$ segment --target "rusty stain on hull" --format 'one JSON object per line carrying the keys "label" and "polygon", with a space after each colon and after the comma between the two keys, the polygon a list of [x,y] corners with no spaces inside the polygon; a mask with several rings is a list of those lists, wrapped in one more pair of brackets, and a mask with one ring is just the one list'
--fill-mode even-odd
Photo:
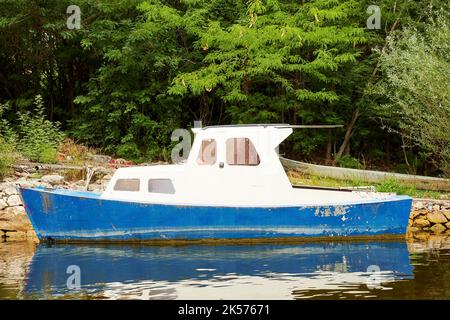
{"label": "rusty stain on hull", "polygon": [[42,193],[41,194],[42,204],[43,212],[47,214],[51,211],[52,207],[53,207],[52,200],[49,194],[44,192]]}

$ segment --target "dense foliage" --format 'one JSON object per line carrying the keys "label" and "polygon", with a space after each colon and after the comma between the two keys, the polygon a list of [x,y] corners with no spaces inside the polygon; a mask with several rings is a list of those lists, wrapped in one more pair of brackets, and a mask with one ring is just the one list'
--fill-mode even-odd
{"label": "dense foliage", "polygon": [[391,130],[399,132],[409,144],[418,145],[422,153],[446,173],[450,175],[450,133],[449,129],[450,111],[450,88],[449,84],[450,66],[450,33],[449,14],[441,13],[426,26],[423,33],[418,33],[415,29],[407,28],[400,34],[389,38],[386,50],[381,54],[382,68],[384,79],[377,84],[377,92],[384,103],[378,106],[380,116]]}
{"label": "dense foliage", "polygon": [[[405,145],[404,140],[413,141],[406,126],[398,121],[398,112],[386,113],[381,106],[393,103],[394,96],[372,89],[380,83],[390,83],[393,74],[389,65],[395,60],[387,58],[395,44],[388,36],[427,33],[428,16],[440,9],[448,13],[448,2],[439,0],[413,1],[318,0],[304,1],[280,0],[40,0],[0,0],[0,104],[9,106],[2,116],[15,131],[26,137],[26,128],[20,128],[25,112],[36,112],[35,97],[41,95],[44,109],[38,117],[60,122],[61,128],[78,141],[103,149],[108,153],[138,161],[168,160],[172,143],[170,136],[173,129],[191,126],[194,120],[202,120],[203,124],[278,122],[297,124],[328,123],[345,125],[343,129],[298,131],[288,140],[282,151],[290,157],[354,167],[384,167],[401,171],[444,172],[440,156],[433,150],[420,143]],[[381,9],[381,30],[369,30],[366,26],[368,5],[378,5]],[[81,8],[81,29],[67,29],[67,7],[74,4]],[[435,38],[448,39],[448,29],[439,29]],[[448,81],[439,80],[440,90],[448,91]],[[423,105],[419,102],[414,107],[436,110],[436,106]],[[390,123],[391,130],[385,130],[379,118]],[[440,58],[447,69],[449,56]],[[423,44],[434,47],[439,44],[435,42]],[[450,116],[445,113],[442,121],[448,121]],[[398,59],[410,59],[406,54]],[[420,85],[412,90],[424,90]]]}

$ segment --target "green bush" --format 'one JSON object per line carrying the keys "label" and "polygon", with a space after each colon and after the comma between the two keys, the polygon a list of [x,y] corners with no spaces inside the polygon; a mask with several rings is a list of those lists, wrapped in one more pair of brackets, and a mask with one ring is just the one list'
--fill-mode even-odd
{"label": "green bush", "polygon": [[363,167],[363,166],[359,161],[359,160],[348,155],[345,155],[337,159],[337,164],[341,167],[347,168],[362,169]]}
{"label": "green bush", "polygon": [[[7,175],[10,172],[11,166],[17,158],[17,153],[15,149],[16,135],[12,129],[9,123],[6,119],[0,119],[0,179]],[[9,104],[0,104],[0,118],[4,112],[10,108]]]}
{"label": "green bush", "polygon": [[377,113],[389,130],[403,136],[407,147],[419,147],[421,156],[435,164],[445,175],[450,176],[450,130],[448,130],[450,114],[450,83],[447,78],[450,73],[450,15],[444,11],[440,11],[435,17],[431,16],[426,26],[422,31],[412,27],[407,27],[400,33],[388,38],[386,46],[381,53],[380,59],[383,78],[374,88],[377,95],[386,102],[375,107]]}
{"label": "green bush", "polygon": [[8,120],[4,118],[4,114],[8,111],[10,111],[11,107],[10,103],[6,103],[4,104],[0,103],[0,138],[2,138],[3,142],[3,143],[10,144],[14,146],[16,145],[17,137],[17,135],[12,126]]}
{"label": "green bush", "polygon": [[36,161],[46,163],[55,163],[57,160],[57,153],[58,147],[64,138],[64,134],[60,130],[60,124],[56,122],[52,122],[46,119],[44,114],[44,110],[42,97],[39,94],[35,99],[35,107],[33,116],[30,112],[24,113],[19,113],[19,123],[17,127],[18,141],[17,148],[22,155],[32,161]]}
{"label": "green bush", "polygon": [[11,166],[14,162],[16,158],[16,153],[13,144],[7,142],[7,140],[0,136],[0,178],[2,178],[8,174],[10,172]]}

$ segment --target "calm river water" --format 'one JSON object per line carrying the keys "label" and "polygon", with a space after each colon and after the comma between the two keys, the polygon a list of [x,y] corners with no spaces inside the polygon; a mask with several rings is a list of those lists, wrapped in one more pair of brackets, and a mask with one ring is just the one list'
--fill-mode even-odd
{"label": "calm river water", "polygon": [[36,245],[26,242],[0,242],[0,299],[369,299],[450,299],[450,238],[433,237],[426,241],[410,243],[404,242],[329,242],[286,245],[168,246],[98,245]]}

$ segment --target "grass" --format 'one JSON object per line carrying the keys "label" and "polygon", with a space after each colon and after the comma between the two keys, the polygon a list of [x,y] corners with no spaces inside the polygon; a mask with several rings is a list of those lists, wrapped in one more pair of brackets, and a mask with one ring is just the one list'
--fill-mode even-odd
{"label": "grass", "polygon": [[395,193],[399,195],[408,195],[417,198],[426,198],[450,200],[450,193],[446,192],[441,192],[429,190],[423,190],[417,189],[414,185],[404,184],[399,182],[393,178],[386,179],[380,183],[373,183],[357,179],[351,180],[339,180],[311,175],[290,171],[288,174],[291,183],[297,185],[305,185],[325,187],[332,187],[336,188],[341,187],[374,186],[377,192],[388,192]]}

